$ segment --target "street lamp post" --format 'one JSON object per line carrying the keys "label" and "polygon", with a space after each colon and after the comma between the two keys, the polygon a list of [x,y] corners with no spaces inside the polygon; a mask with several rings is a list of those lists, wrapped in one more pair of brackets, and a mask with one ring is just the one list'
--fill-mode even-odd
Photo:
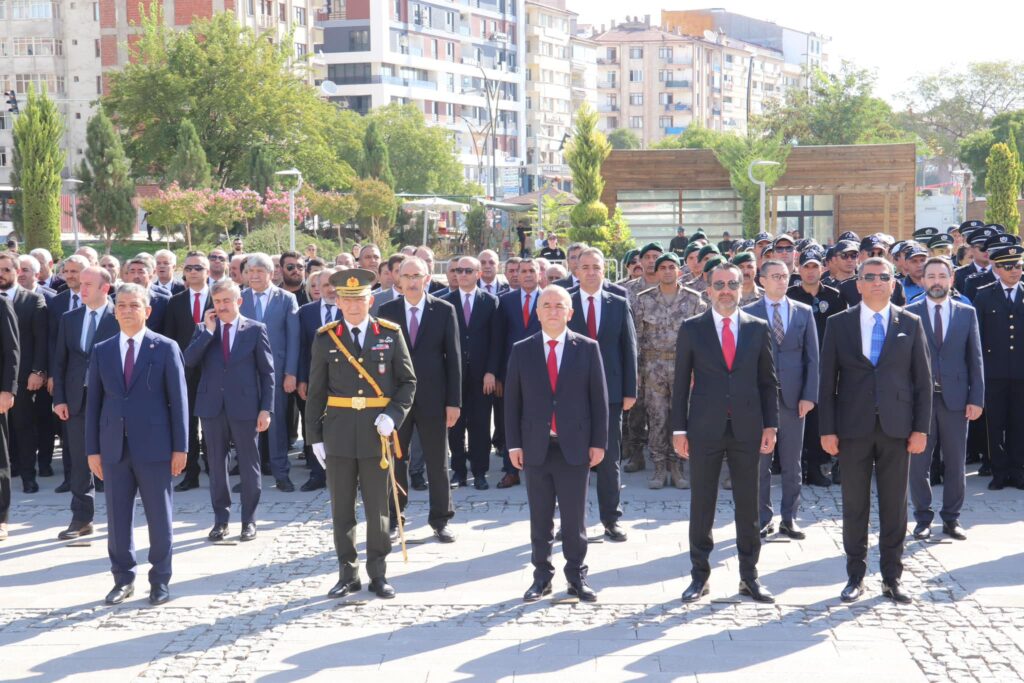
{"label": "street lamp post", "polygon": [[764,167],[779,166],[780,162],[764,160],[753,160],[748,167],[748,176],[752,182],[758,185],[760,193],[759,196],[760,201],[759,210],[759,232],[765,232],[765,202],[766,184],[764,181],[756,179],[753,173],[754,167]]}
{"label": "street lamp post", "polygon": [[65,182],[69,188],[72,195],[74,244],[76,252],[80,248],[79,233],[77,210],[77,201],[78,187],[84,182],[75,178],[67,178]]}
{"label": "street lamp post", "polygon": [[294,204],[295,195],[301,188],[303,184],[303,180],[301,172],[298,169],[294,168],[276,172],[275,175],[282,176],[292,176],[296,178],[295,186],[289,189],[289,216],[290,238],[290,248],[293,252],[296,248],[295,233],[296,235],[295,220],[295,202]]}
{"label": "street lamp post", "polygon": [[480,66],[483,87],[490,123],[491,153],[491,163],[492,199],[498,199],[498,181],[496,157],[497,153],[496,136],[498,108],[498,83],[488,77],[484,68]]}

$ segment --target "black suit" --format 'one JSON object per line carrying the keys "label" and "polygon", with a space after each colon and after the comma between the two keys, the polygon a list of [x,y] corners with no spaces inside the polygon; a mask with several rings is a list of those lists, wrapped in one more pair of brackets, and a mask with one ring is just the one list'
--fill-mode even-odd
{"label": "black suit", "polygon": [[[602,290],[627,299],[627,293],[624,287],[605,279],[602,283]],[[570,294],[579,291],[580,286],[577,282],[573,282],[571,277],[552,283],[565,287]]]}
{"label": "black suit", "polygon": [[881,352],[876,366],[864,355],[860,319],[862,303],[829,318],[820,359],[819,425],[820,435],[838,435],[842,471],[843,517],[843,539],[849,579],[855,581],[862,580],[867,570],[868,529],[872,470],[875,470],[879,501],[881,568],[883,580],[890,586],[898,582],[902,574],[902,554],[907,522],[909,463],[907,440],[912,432],[929,433],[933,388],[926,336],[920,318],[895,306],[890,307],[890,317]]}
{"label": "black suit", "polygon": [[[414,428],[418,430],[429,486],[430,511],[428,521],[435,530],[444,527],[454,514],[451,498],[447,452],[446,407],[462,407],[462,379],[458,323],[455,308],[449,303],[425,293],[418,306],[419,322],[417,338],[413,344],[408,330],[404,296],[387,303],[380,308],[380,317],[400,324],[412,357],[417,386],[416,395],[410,413],[401,425],[396,425],[403,454],[407,456]],[[397,523],[397,514],[405,510],[407,503],[409,457],[396,460],[395,475],[402,489],[399,493],[399,511],[392,510],[392,524]],[[372,349],[363,349],[364,357],[367,352],[373,355]]]}
{"label": "black suit", "polygon": [[[18,386],[19,362],[20,357],[18,327],[13,308],[6,298],[0,297],[0,392],[16,393]],[[0,522],[7,523],[11,500],[11,461],[8,443],[8,414],[0,414]]]}
{"label": "black suit", "polygon": [[[965,293],[968,278],[981,272],[976,264],[973,261],[956,269],[954,273],[954,287],[958,292]],[[986,266],[986,271],[990,272],[992,265]]]}
{"label": "black suit", "polygon": [[[527,325],[523,324],[523,292],[519,289],[509,291],[499,297],[499,309],[495,321],[495,329],[493,335],[497,345],[502,348],[498,368],[498,379],[503,382],[508,363],[514,344],[541,330],[536,308],[536,301],[541,290],[537,288],[530,294],[530,309],[527,319]],[[508,473],[516,472],[508,457],[505,439],[503,398],[496,399],[494,445],[503,455],[503,472]]]}
{"label": "black suit", "polygon": [[[54,390],[53,401],[54,405],[66,404],[68,408],[68,419],[64,424],[66,437],[65,446],[70,467],[65,473],[72,496],[71,508],[73,522],[92,522],[94,517],[94,484],[92,474],[88,467],[85,439],[86,379],[91,349],[82,349],[82,330],[90,310],[82,306],[62,317],[56,335],[55,349],[51,364]],[[93,338],[93,345],[118,334],[119,328],[112,305],[107,303],[102,314],[97,316],[97,329]]]}
{"label": "black suit", "polygon": [[10,412],[10,422],[12,446],[12,469],[18,471],[24,483],[34,482],[36,478],[36,466],[40,440],[40,426],[36,421],[35,399],[44,389],[30,391],[27,386],[30,375],[37,373],[47,373],[50,342],[48,337],[49,323],[45,300],[42,295],[17,286],[10,298],[18,324],[20,345],[18,388],[15,403]]}
{"label": "black suit", "polygon": [[[464,314],[464,299],[466,294],[458,289],[443,298],[455,308],[459,328],[462,369],[462,410],[458,420],[448,433],[452,469],[461,480],[467,478],[467,468],[472,471],[474,478],[483,478],[489,468],[490,440],[490,418],[494,397],[483,393],[483,379],[486,374],[497,376],[500,350],[493,337],[494,319],[497,314],[498,298],[477,287],[472,295],[470,318],[467,325]],[[467,432],[469,445],[467,452],[466,443]]]}
{"label": "black suit", "polygon": [[[195,293],[190,287],[170,297],[163,320],[163,334],[176,342],[182,353],[188,348],[197,329],[197,324],[194,320],[193,311]],[[188,407],[189,433],[187,460],[184,476],[184,480],[197,482],[200,474],[199,460],[200,456],[199,419],[195,414],[196,396],[201,374],[201,367],[185,367]],[[208,288],[198,324],[203,325],[203,318],[206,311],[212,309],[212,293]]]}
{"label": "black suit", "polygon": [[563,554],[566,560],[564,572],[570,584],[579,583],[587,577],[587,542],[585,518],[590,448],[606,449],[608,434],[608,395],[598,343],[567,329],[554,391],[549,376],[547,359],[549,351],[541,331],[516,344],[509,360],[505,383],[505,403],[506,437],[509,450],[521,449],[530,512],[532,557],[535,583],[549,583],[555,572],[551,563],[555,506],[557,502],[561,522]]}
{"label": "black suit", "polygon": [[[830,283],[823,283],[837,288],[849,307],[853,307],[860,303],[861,297],[856,285],[857,281],[855,276],[834,285]],[[906,298],[902,282],[897,278],[895,282],[895,287],[890,299],[891,303],[898,306],[904,306],[906,303]]]}
{"label": "black suit", "polygon": [[[637,342],[634,322],[626,299],[602,290],[596,337],[601,353],[609,403],[608,442],[605,457],[596,469],[598,504],[601,522],[606,526],[613,524],[623,515],[620,504],[621,482],[620,469],[623,397],[637,397]],[[588,337],[588,318],[589,302],[585,304],[586,294],[579,290],[572,294],[573,315],[569,322],[569,328],[578,334]]]}
{"label": "black suit", "polygon": [[160,283],[158,279],[153,281],[153,285],[163,288],[172,297],[185,291],[187,288],[183,280],[181,279],[174,278],[167,284]]}
{"label": "black suit", "polygon": [[779,428],[778,392],[779,388],[772,354],[769,328],[765,321],[738,310],[738,335],[734,329],[735,355],[731,370],[726,364],[712,308],[704,313],[683,322],[678,333],[671,415],[673,432],[685,432],[689,442],[689,456],[692,487],[689,535],[692,579],[706,582],[710,574],[709,556],[713,548],[712,536],[719,479],[723,460],[727,460],[732,481],[738,553],[741,579],[749,583],[757,579],[757,564],[760,548],[759,503],[759,462],[760,454],[760,443],[764,428]]}

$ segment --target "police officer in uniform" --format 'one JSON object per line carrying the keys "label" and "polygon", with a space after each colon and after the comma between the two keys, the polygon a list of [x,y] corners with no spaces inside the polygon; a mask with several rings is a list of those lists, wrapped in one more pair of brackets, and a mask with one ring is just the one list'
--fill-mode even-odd
{"label": "police officer in uniform", "polygon": [[389,530],[389,483],[393,484],[393,462],[388,463],[384,453],[385,442],[392,443],[394,432],[410,411],[417,387],[411,358],[399,325],[368,315],[373,299],[370,290],[376,274],[363,268],[334,272],[328,283],[335,288],[344,320],[321,327],[313,343],[305,417],[314,454],[324,467],[331,498],[335,545],[339,561],[340,580],[329,592],[327,597],[340,598],[360,590],[355,534],[357,486],[361,493],[367,525],[366,554],[367,572],[371,580],[369,590],[382,598],[394,598],[395,592],[386,579],[386,556],[392,551]]}

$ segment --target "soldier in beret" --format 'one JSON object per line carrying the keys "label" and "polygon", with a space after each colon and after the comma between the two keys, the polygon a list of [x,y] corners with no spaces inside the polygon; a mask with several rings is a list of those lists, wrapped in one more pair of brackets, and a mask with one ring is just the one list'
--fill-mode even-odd
{"label": "soldier in beret", "polygon": [[743,275],[743,279],[738,307],[743,307],[759,300],[763,295],[763,290],[756,282],[756,260],[753,253],[748,251],[743,251],[736,254],[730,261],[739,267]]}
{"label": "soldier in beret", "polygon": [[[644,402],[644,392],[640,391],[634,406],[625,414],[622,442],[622,457],[624,461],[623,471],[630,473],[643,470],[645,466],[644,447],[647,442],[647,417]],[[631,311],[636,312],[638,293],[658,285],[659,279],[655,264],[664,253],[660,244],[652,241],[639,249],[639,258],[644,267],[642,275],[626,284],[627,298]],[[691,239],[704,235],[699,231]]]}

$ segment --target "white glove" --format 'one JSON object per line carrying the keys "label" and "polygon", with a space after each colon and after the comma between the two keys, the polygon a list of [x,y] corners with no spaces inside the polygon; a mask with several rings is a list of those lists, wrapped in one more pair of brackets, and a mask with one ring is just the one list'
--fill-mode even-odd
{"label": "white glove", "polygon": [[389,438],[394,430],[394,420],[386,414],[382,413],[377,418],[374,423],[380,435]]}
{"label": "white glove", "polygon": [[311,446],[313,454],[323,469],[326,469],[326,453],[324,444],[322,443],[316,443]]}

